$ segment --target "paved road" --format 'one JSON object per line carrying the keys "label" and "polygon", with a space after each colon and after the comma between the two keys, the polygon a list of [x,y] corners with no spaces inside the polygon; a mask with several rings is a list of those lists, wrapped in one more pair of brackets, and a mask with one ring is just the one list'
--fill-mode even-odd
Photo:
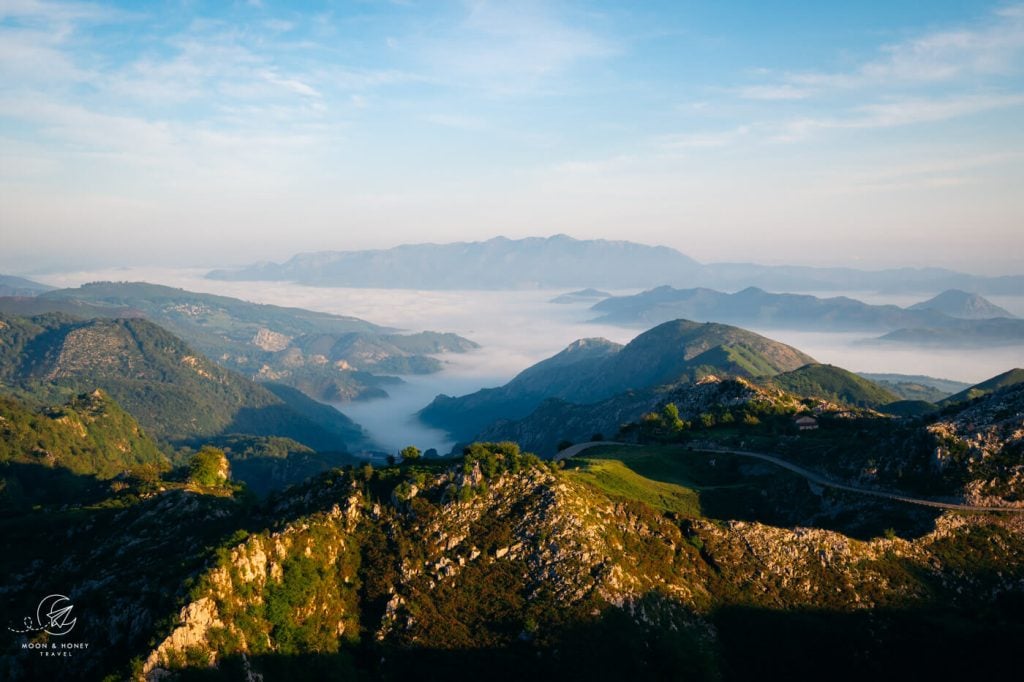
{"label": "paved road", "polygon": [[[911,497],[906,495],[852,486],[831,480],[819,474],[788,462],[776,456],[761,453],[737,450],[713,448],[703,448],[699,451],[711,453],[724,453],[762,460],[786,469],[801,476],[815,484],[864,495],[935,508],[972,512],[1001,512],[1024,513],[1024,508],[1014,507],[996,507],[976,506]],[[557,460],[573,457],[587,449],[602,445],[635,446],[635,444],[612,442],[590,442],[574,445],[561,451],[554,457]]]}

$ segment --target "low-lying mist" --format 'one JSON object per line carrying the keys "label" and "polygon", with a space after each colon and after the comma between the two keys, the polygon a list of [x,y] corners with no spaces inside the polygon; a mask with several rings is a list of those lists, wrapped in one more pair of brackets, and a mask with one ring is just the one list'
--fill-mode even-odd
{"label": "low-lying mist", "polygon": [[[203,279],[204,271],[136,268],[57,275],[41,279],[54,286],[75,286],[95,280],[147,281],[196,291],[220,294],[262,303],[299,307],[359,317],[378,324],[409,331],[431,330],[456,332],[482,345],[482,349],[466,354],[444,355],[445,369],[436,375],[405,377],[406,385],[388,388],[391,398],[335,405],[365,428],[382,448],[393,452],[408,444],[447,452],[453,444],[444,433],[421,424],[414,415],[438,394],[460,395],[504,383],[521,370],[555,353],[578,338],[601,336],[624,344],[644,330],[587,323],[594,316],[584,303],[554,305],[548,301],[564,291],[431,291],[331,288],[316,288],[277,282],[228,282]],[[1024,364],[1024,346],[970,351],[861,345],[857,342],[879,334],[808,332],[772,329],[753,330],[797,347],[818,360],[855,371],[928,375],[974,383]],[[922,299],[852,292],[849,296],[874,303],[908,304]],[[1024,297],[992,297],[993,302],[1024,316]]]}

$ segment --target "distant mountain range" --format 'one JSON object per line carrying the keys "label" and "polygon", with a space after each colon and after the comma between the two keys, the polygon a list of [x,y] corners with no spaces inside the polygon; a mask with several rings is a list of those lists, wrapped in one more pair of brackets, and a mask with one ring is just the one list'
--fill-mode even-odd
{"label": "distant mountain range", "polygon": [[610,297],[595,304],[591,309],[600,315],[593,322],[631,326],[646,326],[681,317],[762,328],[836,332],[853,331],[890,332],[878,342],[966,346],[986,346],[1024,344],[1024,322],[978,295],[954,290],[947,291],[934,298],[907,308],[890,305],[872,305],[847,297],[820,298],[812,295],[770,293],[752,286],[732,294],[704,288],[684,289],[662,286],[630,296]]}
{"label": "distant mountain range", "polygon": [[991,294],[1024,294],[1024,276],[981,277],[938,268],[904,268],[872,271],[794,266],[767,266],[744,263],[702,264],[672,248],[623,241],[577,240],[562,234],[546,238],[509,239],[501,236],[486,241],[443,244],[409,244],[383,250],[314,252],[296,255],[284,263],[261,263],[242,268],[211,271],[208,276],[212,279],[290,281],[315,286],[433,289],[508,289],[593,287],[625,289],[667,284],[679,287],[705,287],[735,289],[750,286],[789,291],[870,291],[931,293],[953,288]]}
{"label": "distant mountain range", "polygon": [[859,375],[898,395],[903,400],[924,401],[930,403],[936,403],[954,394],[968,389],[971,385],[964,382],[919,375],[908,375],[888,373],[868,373],[860,372]]}
{"label": "distant mountain range", "polygon": [[256,303],[146,283],[99,282],[72,289],[53,290],[32,298],[0,298],[0,312],[26,316],[56,311],[84,318],[147,318],[175,334],[218,363],[258,379],[287,384],[319,400],[337,401],[386,396],[385,386],[402,381],[390,375],[431,373],[440,370],[443,364],[431,355],[447,352],[462,352],[478,347],[473,342],[453,334],[429,332],[402,334],[357,318]]}

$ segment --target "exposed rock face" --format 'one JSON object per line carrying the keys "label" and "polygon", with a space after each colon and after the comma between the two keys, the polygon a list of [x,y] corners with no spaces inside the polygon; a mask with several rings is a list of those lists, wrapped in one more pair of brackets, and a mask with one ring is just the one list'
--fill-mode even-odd
{"label": "exposed rock face", "polygon": [[265,327],[261,327],[254,336],[250,342],[264,351],[276,352],[285,350],[289,345],[292,339],[288,335],[273,331]]}
{"label": "exposed rock face", "polygon": [[[158,680],[165,676],[167,670],[157,667],[159,663],[166,662],[173,653],[194,650],[201,647],[209,649],[207,636],[211,628],[222,628],[224,624],[220,621],[215,604],[211,598],[204,597],[183,607],[180,616],[181,625],[175,628],[172,632],[147,659],[144,665],[147,680]],[[211,665],[216,659],[213,651],[207,651],[208,661]]]}
{"label": "exposed rock face", "polygon": [[928,426],[928,431],[935,440],[934,466],[943,471],[958,469],[966,478],[965,497],[972,504],[987,506],[1011,505],[1024,507],[1024,385],[1017,385],[989,395],[963,410]]}

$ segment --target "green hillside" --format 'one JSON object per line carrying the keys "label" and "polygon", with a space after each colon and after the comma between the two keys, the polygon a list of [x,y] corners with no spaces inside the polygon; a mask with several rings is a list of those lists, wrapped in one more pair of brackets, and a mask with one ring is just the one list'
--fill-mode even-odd
{"label": "green hillside", "polygon": [[96,390],[91,393],[76,395],[62,405],[45,408],[33,408],[12,398],[0,396],[0,509],[15,509],[42,502],[72,501],[96,488],[95,480],[112,478],[127,471],[149,468],[154,474],[170,467],[168,460],[132,417],[104,392]]}
{"label": "green hillside", "polygon": [[825,364],[810,364],[796,370],[777,375],[771,380],[782,389],[800,396],[822,398],[860,407],[876,407],[900,400],[899,396],[871,381],[839,367]]}
{"label": "green hillside", "polygon": [[969,401],[1007,387],[1013,386],[1024,382],[1024,368],[1014,368],[953,395],[940,402],[940,406],[952,405],[957,403]]}
{"label": "green hillside", "polygon": [[0,386],[51,403],[65,396],[102,388],[135,417],[154,438],[176,444],[228,433],[287,436],[314,449],[342,451],[362,440],[361,430],[343,415],[290,389],[276,389],[279,394],[210,362],[171,333],[143,319],[78,321],[61,315],[46,315],[33,318],[0,317]]}

